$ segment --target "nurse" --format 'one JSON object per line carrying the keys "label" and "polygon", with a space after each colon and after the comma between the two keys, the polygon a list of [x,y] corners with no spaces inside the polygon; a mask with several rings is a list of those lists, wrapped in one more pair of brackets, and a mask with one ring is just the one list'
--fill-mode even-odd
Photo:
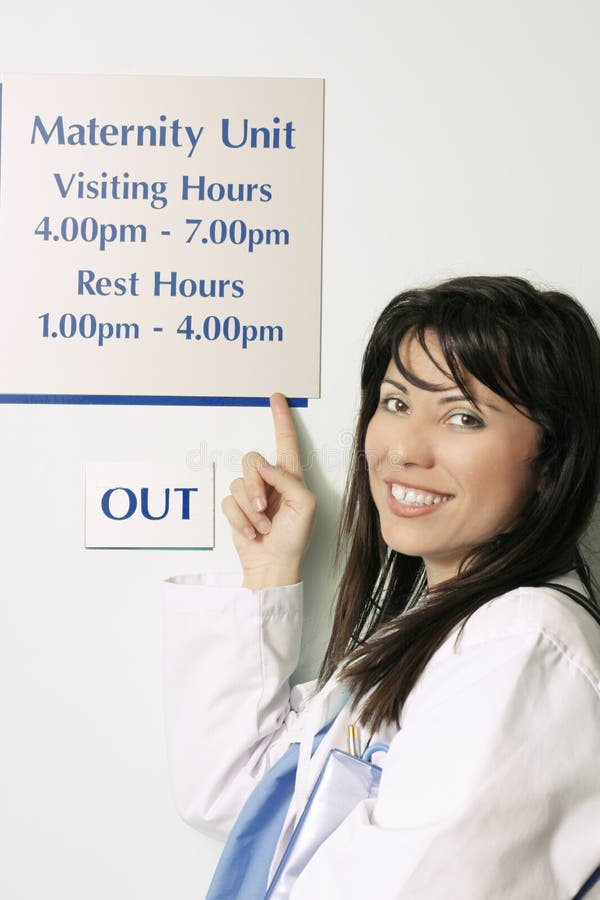
{"label": "nurse", "polygon": [[[293,422],[283,395],[271,397],[277,449],[276,465],[252,451],[222,504],[242,566],[241,580],[191,575],[168,580],[166,591],[167,727],[175,799],[185,820],[209,833],[225,837],[255,787],[295,740],[311,743],[317,729],[328,726],[283,814],[265,882],[273,875],[307,795],[332,747],[343,746],[348,723],[356,725],[362,750],[371,742],[389,743],[389,752],[374,759],[384,768],[378,799],[362,802],[316,852],[290,892],[293,900],[376,897],[380,900],[575,897],[600,863],[600,625],[572,591],[594,604],[590,574],[578,547],[598,496],[600,473],[600,341],[590,318],[573,298],[514,277],[473,276],[399,294],[379,316],[363,358],[361,403],[339,534],[338,556],[344,560],[331,636],[318,679],[289,691],[289,678],[297,664],[302,613],[301,570],[317,503],[304,481]],[[255,887],[245,897],[265,895]]]}

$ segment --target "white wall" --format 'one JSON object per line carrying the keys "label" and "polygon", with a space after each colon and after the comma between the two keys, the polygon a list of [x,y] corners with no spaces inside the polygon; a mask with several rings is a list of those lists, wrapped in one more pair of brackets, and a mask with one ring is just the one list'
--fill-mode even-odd
{"label": "white wall", "polygon": [[[205,74],[326,77],[326,114],[322,398],[296,414],[305,453],[316,452],[306,478],[322,500],[316,536],[307,564],[307,622],[303,661],[296,680],[312,676],[325,642],[331,586],[330,553],[344,472],[345,449],[357,402],[359,354],[373,317],[393,294],[409,286],[463,273],[513,273],[575,293],[600,320],[600,273],[597,266],[599,187],[598,171],[600,58],[597,49],[600,9],[594,0],[372,1],[369,6],[344,0],[183,2],[105,0],[102,5],[25,0],[2,11],[0,67],[9,72]],[[218,502],[237,473],[225,458],[230,450],[272,449],[269,410],[147,408],[4,406],[0,408],[3,474],[0,480],[3,572],[0,630],[1,737],[0,750],[0,896],[13,900],[197,900],[206,889],[221,846],[187,828],[174,813],[169,793],[162,715],[160,579],[175,572],[235,566],[225,523],[218,512],[215,552],[83,550],[83,463],[89,459],[161,459],[179,461],[201,446],[218,455],[216,492]],[[13,298],[2,298],[5,325]]]}

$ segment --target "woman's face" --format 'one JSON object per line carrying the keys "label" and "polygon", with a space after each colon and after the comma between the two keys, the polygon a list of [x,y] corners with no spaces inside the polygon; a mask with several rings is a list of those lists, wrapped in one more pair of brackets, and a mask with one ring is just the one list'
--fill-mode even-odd
{"label": "woman's face", "polygon": [[[510,529],[538,484],[539,475],[533,462],[541,433],[538,426],[472,376],[464,380],[477,401],[479,409],[464,397],[457,385],[434,364],[414,337],[406,336],[400,344],[400,358],[408,371],[427,382],[441,387],[441,391],[428,391],[414,386],[401,376],[394,362],[390,362],[381,385],[379,405],[367,429],[365,444],[371,492],[379,514],[382,535],[388,546],[404,554],[423,557],[430,586],[455,575],[468,550]],[[444,372],[447,368],[434,332],[427,335],[428,350]]]}

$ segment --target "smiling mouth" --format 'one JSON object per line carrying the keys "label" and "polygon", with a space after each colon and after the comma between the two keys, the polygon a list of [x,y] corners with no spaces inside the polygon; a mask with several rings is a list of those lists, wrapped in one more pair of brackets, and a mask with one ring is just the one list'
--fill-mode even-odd
{"label": "smiling mouth", "polygon": [[403,506],[419,507],[436,506],[444,503],[453,498],[451,495],[431,493],[412,488],[407,488],[394,482],[391,486],[391,494],[398,503]]}

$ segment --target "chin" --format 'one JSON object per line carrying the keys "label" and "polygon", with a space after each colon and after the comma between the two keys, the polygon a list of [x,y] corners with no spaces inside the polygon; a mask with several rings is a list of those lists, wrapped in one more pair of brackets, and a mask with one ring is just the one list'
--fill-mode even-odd
{"label": "chin", "polygon": [[407,556],[416,556],[421,557],[427,553],[427,549],[422,542],[409,540],[405,538],[400,537],[395,529],[391,529],[382,528],[381,532],[383,540],[390,549]]}

